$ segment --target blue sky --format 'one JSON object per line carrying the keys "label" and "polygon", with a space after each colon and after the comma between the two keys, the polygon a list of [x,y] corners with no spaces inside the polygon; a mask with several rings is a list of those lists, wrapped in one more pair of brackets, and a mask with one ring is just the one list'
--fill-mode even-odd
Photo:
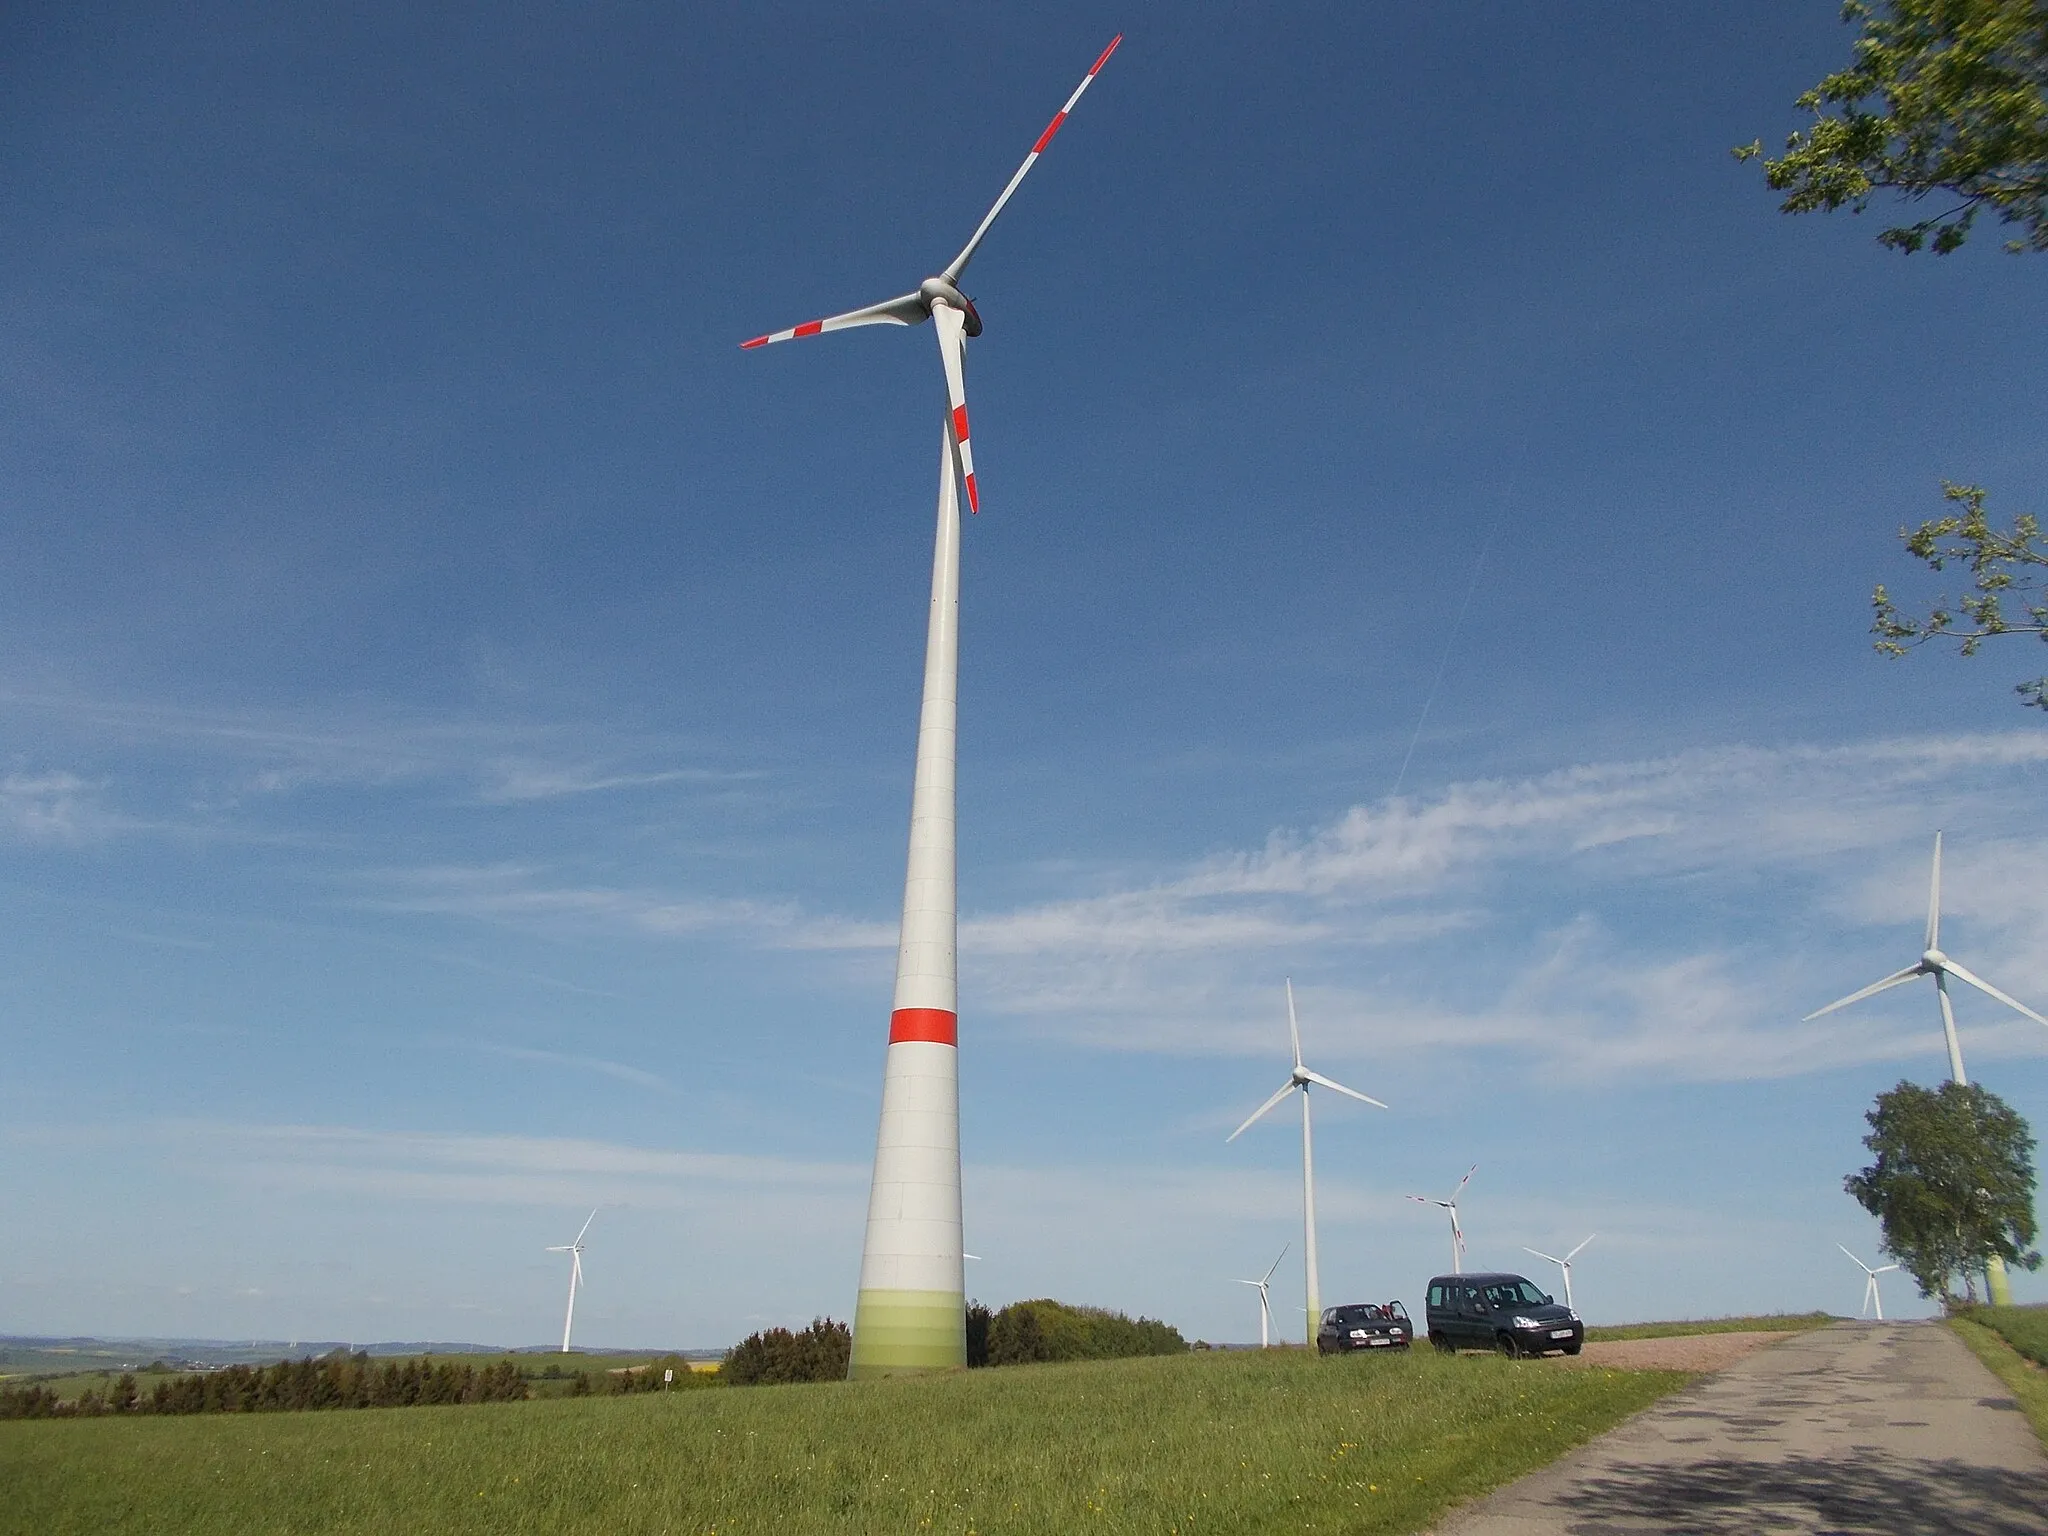
{"label": "blue sky", "polygon": [[[1295,978],[1311,1063],[1394,1106],[1331,1105],[1317,1121],[1326,1297],[1417,1295],[1448,1242],[1408,1192],[1442,1193],[1479,1162],[1465,1210],[1474,1264],[1517,1265],[1595,1230],[1576,1289],[1595,1319],[1857,1304],[1875,1228],[1841,1191],[1876,1091],[1945,1070],[1931,990],[1916,985],[1810,1027],[1799,1016],[1914,957],[1932,832],[1948,828],[1948,948],[2037,1008],[2048,995],[2044,727],[2009,691],[2040,666],[2024,649],[1886,662],[1866,637],[1871,584],[1929,597],[1893,534],[1939,509],[1943,476],[1987,484],[1994,512],[2042,506],[2044,269],[1985,238],[1941,261],[1881,251],[1877,216],[1788,219],[1727,146],[1795,127],[1792,96],[1847,55],[1833,0],[1712,7],[1383,6],[367,7],[320,18],[249,6],[10,6],[0,26],[0,1148],[0,1331],[541,1342],[558,1326],[563,1243],[594,1205],[581,1341],[702,1345],[852,1307],[900,892],[942,388],[930,331],[872,330],[745,354],[740,338],[902,292],[948,258],[1111,33],[1127,40],[980,252],[967,284],[988,324],[968,359],[983,510],[964,540],[961,820],[963,1110],[971,1289],[992,1302],[1045,1293],[1160,1315],[1211,1339],[1254,1336],[1245,1277],[1292,1241],[1275,1305],[1300,1305],[1298,1147],[1286,1124],[1222,1139],[1285,1075],[1283,976]],[[2048,1030],[1960,998],[1972,1074],[2048,1124]]]}

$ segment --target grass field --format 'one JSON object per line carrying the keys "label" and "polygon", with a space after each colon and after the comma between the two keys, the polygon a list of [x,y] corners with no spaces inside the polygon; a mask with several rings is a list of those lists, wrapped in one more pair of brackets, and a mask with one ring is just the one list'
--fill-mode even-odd
{"label": "grass field", "polygon": [[1564,1371],[1487,1356],[1441,1358],[1432,1351],[1320,1361],[1300,1350],[1274,1350],[1016,1368],[904,1380],[437,1408],[0,1423],[0,1529],[29,1532],[272,1533],[694,1533],[1002,1533],[1411,1532],[1447,1507],[1542,1465],[1690,1379],[1675,1372]]}
{"label": "grass field", "polygon": [[2028,1306],[1976,1307],[1965,1313],[1969,1320],[1992,1329],[2020,1354],[2039,1366],[2048,1367],[2048,1306],[2032,1305]]}
{"label": "grass field", "polygon": [[1824,1326],[1837,1320],[1831,1313],[1816,1312],[1804,1314],[1778,1314],[1685,1321],[1658,1322],[1587,1328],[1584,1335],[1589,1342],[1616,1341],[1719,1333],[1761,1331],[1797,1332]]}
{"label": "grass field", "polygon": [[[2048,1449],[2048,1370],[2021,1355],[1999,1332],[1967,1317],[1953,1317],[1948,1323],[1973,1351],[2012,1391],[2044,1447]],[[2020,1309],[2006,1308],[1997,1311],[2016,1311]]]}

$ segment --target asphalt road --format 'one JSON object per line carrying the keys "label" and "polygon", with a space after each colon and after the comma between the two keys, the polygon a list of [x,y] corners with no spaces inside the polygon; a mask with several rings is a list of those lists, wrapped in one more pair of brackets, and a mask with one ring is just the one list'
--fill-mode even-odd
{"label": "asphalt road", "polygon": [[1927,1533],[1931,1536],[2048,1536],[2048,1457],[2007,1390],[1948,1329],[1935,1323],[1840,1324],[1798,1335],[1749,1355],[1547,1468],[1502,1489],[1438,1526],[1438,1536],[1634,1536],[1808,1533]]}

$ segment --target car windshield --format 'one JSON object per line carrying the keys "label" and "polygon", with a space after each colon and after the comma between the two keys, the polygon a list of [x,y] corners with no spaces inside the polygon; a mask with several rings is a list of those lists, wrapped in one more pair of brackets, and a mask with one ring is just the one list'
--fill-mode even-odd
{"label": "car windshield", "polygon": [[1346,1307],[1340,1312],[1340,1321],[1347,1324],[1375,1323],[1387,1320],[1385,1310],[1377,1306],[1368,1304]]}
{"label": "car windshield", "polygon": [[1487,1300],[1494,1308],[1541,1305],[1546,1301],[1545,1295],[1532,1283],[1526,1280],[1516,1280],[1486,1286],[1484,1292]]}

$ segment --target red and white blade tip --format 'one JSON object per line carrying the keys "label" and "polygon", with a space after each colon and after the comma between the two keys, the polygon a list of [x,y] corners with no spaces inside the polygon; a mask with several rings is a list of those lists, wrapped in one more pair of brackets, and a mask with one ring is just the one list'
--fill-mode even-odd
{"label": "red and white blade tip", "polygon": [[824,322],[817,320],[802,324],[781,332],[767,334],[744,341],[740,344],[742,349],[752,349],[774,342],[815,336],[821,332]]}

